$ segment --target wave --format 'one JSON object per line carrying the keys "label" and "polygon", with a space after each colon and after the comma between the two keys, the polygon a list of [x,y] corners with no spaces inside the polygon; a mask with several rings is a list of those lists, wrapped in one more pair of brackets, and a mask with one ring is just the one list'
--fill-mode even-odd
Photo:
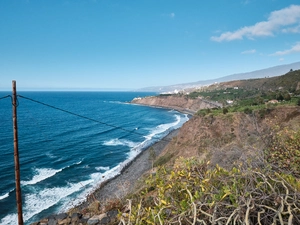
{"label": "wave", "polygon": [[49,168],[35,168],[34,171],[34,175],[31,180],[27,181],[21,181],[21,184],[24,186],[29,185],[33,185],[49,178],[55,175],[65,169],[69,168],[74,165],[78,165],[82,163],[82,161],[80,161],[68,166],[61,169],[57,169],[57,170]]}
{"label": "wave", "polygon": [[[25,203],[23,207],[24,208],[23,213],[24,220],[25,222],[34,216],[58,203],[67,196],[69,196],[72,194],[81,190],[86,186],[92,183],[94,180],[87,180],[82,182],[74,184],[69,184],[65,187],[61,187],[49,188],[41,190],[36,190],[32,193],[25,195]],[[17,223],[17,214],[9,214],[0,221],[0,225],[12,225]]]}
{"label": "wave", "polygon": [[52,154],[53,153],[48,152],[47,151],[46,156],[51,159],[58,158]]}
{"label": "wave", "polygon": [[108,103],[117,104],[126,104],[124,102],[118,101],[108,101]]}
{"label": "wave", "polygon": [[145,140],[149,140],[151,139],[155,136],[157,135],[165,132],[171,128],[174,128],[175,130],[176,125],[178,125],[181,121],[181,117],[178,115],[174,115],[176,120],[175,122],[164,124],[159,125],[153,129],[152,128],[152,132],[149,135],[143,136],[147,139]]}
{"label": "wave", "polygon": [[34,174],[35,174],[31,180],[27,181],[21,181],[21,184],[25,186],[26,185],[32,185],[42,181],[53,176],[59,172],[63,171],[61,170],[63,169],[56,170],[48,168],[37,168],[35,169],[34,170]]}
{"label": "wave", "polygon": [[133,141],[124,140],[117,138],[113,138],[115,139],[112,139],[108,141],[104,141],[103,144],[103,145],[110,146],[116,146],[120,145],[123,146],[127,146],[131,148],[135,147],[138,143],[132,142]]}
{"label": "wave", "polygon": [[96,167],[94,168],[98,171],[102,171],[100,170],[105,171],[106,171],[110,169],[110,167],[106,167],[98,166],[100,167]]}
{"label": "wave", "polygon": [[96,183],[94,183],[96,187],[99,183],[101,183],[116,176],[121,173],[122,168],[120,164],[111,169],[106,171],[103,173],[93,173],[90,175],[91,179]]}
{"label": "wave", "polygon": [[10,192],[9,192],[5,194],[1,196],[0,195],[0,200],[2,200],[10,196],[9,195]]}

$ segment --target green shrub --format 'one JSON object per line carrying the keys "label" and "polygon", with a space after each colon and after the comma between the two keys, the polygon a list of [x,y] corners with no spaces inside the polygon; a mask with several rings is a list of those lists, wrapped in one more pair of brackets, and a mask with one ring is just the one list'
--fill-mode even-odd
{"label": "green shrub", "polygon": [[247,114],[252,114],[252,109],[251,109],[247,107],[247,108],[244,109],[244,113]]}
{"label": "green shrub", "polygon": [[196,158],[187,159],[180,158],[171,170],[168,170],[164,167],[159,167],[155,175],[151,174],[145,180],[145,187],[140,194],[136,194],[130,202],[129,212],[122,214],[120,220],[125,224],[238,224],[297,224],[300,219],[299,209],[300,207],[300,181],[291,175],[273,172],[272,170],[244,169],[242,167],[235,167],[231,170],[227,170],[218,166],[211,169],[208,168],[208,163],[201,163]]}
{"label": "green shrub", "polygon": [[275,165],[281,169],[287,170],[300,177],[300,130],[296,131],[286,129],[278,132],[274,131],[275,135],[271,138],[270,145],[266,150],[266,158],[268,162]]}
{"label": "green shrub", "polygon": [[170,161],[172,157],[173,159],[174,155],[175,154],[170,153],[166,153],[166,154],[160,157],[154,162],[153,166],[155,167],[163,165]]}

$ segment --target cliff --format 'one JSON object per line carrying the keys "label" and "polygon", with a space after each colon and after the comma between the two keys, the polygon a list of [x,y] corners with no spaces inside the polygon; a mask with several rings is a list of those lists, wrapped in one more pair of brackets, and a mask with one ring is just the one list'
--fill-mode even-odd
{"label": "cliff", "polygon": [[201,98],[196,98],[192,99],[185,96],[175,95],[162,95],[158,96],[153,96],[142,98],[137,98],[133,99],[131,103],[145,105],[159,107],[163,107],[171,109],[177,110],[184,113],[193,114],[197,112],[198,110],[208,108],[215,108],[222,107],[222,104],[215,102],[205,100]]}
{"label": "cliff", "polygon": [[204,116],[194,116],[181,127],[178,134],[165,149],[162,155],[170,155],[174,156],[174,160],[181,156],[185,158],[196,157],[210,161],[213,166],[217,164],[228,169],[233,166],[233,163],[241,162],[243,163],[248,160],[252,161],[257,164],[262,163],[264,151],[273,140],[272,137],[275,132],[275,127],[279,130],[292,130],[296,132],[300,129],[300,106],[279,106],[265,110],[260,110],[250,114],[246,114],[242,112],[238,113],[234,113],[222,114],[215,116],[211,114]]}

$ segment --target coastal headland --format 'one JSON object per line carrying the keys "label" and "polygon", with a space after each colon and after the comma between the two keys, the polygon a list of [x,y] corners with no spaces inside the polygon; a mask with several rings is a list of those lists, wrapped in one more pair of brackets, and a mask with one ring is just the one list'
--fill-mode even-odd
{"label": "coastal headland", "polygon": [[[248,113],[240,112],[215,115],[211,114],[205,115],[195,115],[180,128],[171,132],[170,134],[144,151],[125,168],[120,175],[102,184],[92,193],[87,197],[86,201],[63,215],[63,219],[59,219],[60,215],[47,218],[35,224],[90,224],[117,224],[120,218],[116,215],[121,215],[128,218],[128,213],[130,213],[131,203],[130,197],[139,191],[145,181],[143,178],[152,174],[156,174],[156,168],[152,169],[151,152],[155,152],[157,162],[161,158],[167,159],[164,163],[171,166],[181,157],[186,159],[194,157],[205,162],[210,162],[209,167],[213,168],[217,165],[229,170],[236,165],[248,165],[252,168],[263,168],[266,166],[263,155],[264,151],[273,140],[275,134],[274,125],[279,131],[284,129],[294,131],[299,130],[300,118],[300,110],[299,106],[278,105],[277,107],[269,106],[252,113]],[[142,99],[135,99],[131,103],[160,107],[171,108],[183,112],[187,109],[191,111],[196,112],[195,104],[190,101],[167,96],[168,97],[150,97]],[[167,102],[171,99],[173,103],[164,103],[163,99]],[[187,102],[180,107],[180,101]],[[54,223],[49,223],[51,219]]]}
{"label": "coastal headland", "polygon": [[200,97],[196,98],[188,98],[187,96],[181,95],[160,95],[158,96],[152,96],[141,98],[136,98],[131,101],[131,103],[150,106],[158,107],[162,107],[170,109],[173,109],[183,113],[192,114],[196,113],[199,110],[209,108],[222,108],[222,104],[213,101],[209,101]]}

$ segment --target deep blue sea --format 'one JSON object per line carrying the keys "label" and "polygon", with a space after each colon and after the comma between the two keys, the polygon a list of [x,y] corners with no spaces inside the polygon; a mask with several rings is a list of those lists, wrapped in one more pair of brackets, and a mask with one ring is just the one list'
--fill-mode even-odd
{"label": "deep blue sea", "polygon": [[[134,97],[142,97],[155,94],[153,93],[125,92],[18,92],[19,96],[17,109],[18,119],[19,152],[20,160],[22,198],[23,202],[23,217],[26,225],[51,214],[65,211],[84,200],[86,195],[94,189],[102,182],[120,173],[123,167],[147,147],[167,135],[170,131],[179,127],[188,120],[188,116],[172,110],[129,104]],[[12,106],[11,98],[0,99],[0,217],[0,225],[17,224],[17,214],[15,186],[13,139]],[[29,98],[74,113],[70,114],[32,101],[25,98]],[[0,92],[0,98],[12,94],[8,92]],[[79,117],[73,114],[77,114],[86,118]]]}

